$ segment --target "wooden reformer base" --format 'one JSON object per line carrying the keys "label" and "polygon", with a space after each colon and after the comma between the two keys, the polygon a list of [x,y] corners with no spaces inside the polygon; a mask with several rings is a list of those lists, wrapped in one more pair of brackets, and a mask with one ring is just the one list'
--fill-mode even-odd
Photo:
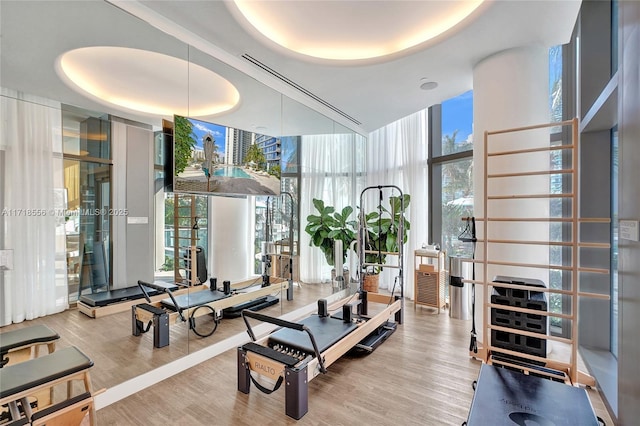
{"label": "wooden reformer base", "polygon": [[[358,300],[352,304],[353,296],[344,299],[329,307],[325,300],[318,301],[318,313],[295,323],[244,310],[243,317],[252,341],[238,348],[237,353],[237,363],[238,391],[249,394],[251,381],[263,392],[270,393],[278,389],[285,382],[285,413],[296,420],[302,418],[308,412],[308,386],[310,381],[321,373],[326,373],[328,367],[349,351],[356,347],[369,336],[393,332],[396,328],[389,325],[389,318],[393,316],[397,324],[402,323],[403,298],[387,296],[375,293],[360,292]],[[283,327],[260,340],[256,339],[247,318],[251,318]],[[269,389],[262,385],[252,376],[252,372],[276,382],[274,389]],[[383,308],[374,315],[366,315],[368,308],[373,308],[373,303]],[[386,336],[376,339],[381,342],[386,340]],[[330,316],[329,312],[338,310],[336,314]]]}
{"label": "wooden reformer base", "polygon": [[[93,361],[78,349],[72,346],[58,350],[50,354],[16,364],[6,366],[0,370],[0,406],[7,405],[11,424],[56,425],[75,426],[80,425],[88,414],[90,425],[95,425],[96,419],[89,369],[93,366]],[[67,389],[67,398],[53,404],[49,398],[45,401],[37,397],[44,392],[51,395],[55,386],[66,383]],[[72,381],[82,381],[84,388],[84,393],[72,396]],[[31,401],[35,398],[37,403],[34,408]]]}

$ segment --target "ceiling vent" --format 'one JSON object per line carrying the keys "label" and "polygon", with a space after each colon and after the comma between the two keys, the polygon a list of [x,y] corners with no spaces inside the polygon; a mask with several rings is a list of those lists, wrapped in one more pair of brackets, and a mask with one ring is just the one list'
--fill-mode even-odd
{"label": "ceiling vent", "polygon": [[362,123],[356,119],[329,103],[293,81],[270,67],[248,54],[244,54],[240,57],[270,74],[286,84],[330,109],[353,123],[360,126]]}

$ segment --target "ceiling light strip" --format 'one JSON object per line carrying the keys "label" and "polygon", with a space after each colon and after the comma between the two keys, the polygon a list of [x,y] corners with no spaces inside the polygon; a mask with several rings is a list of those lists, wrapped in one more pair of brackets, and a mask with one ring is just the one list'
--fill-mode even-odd
{"label": "ceiling light strip", "polygon": [[240,56],[249,62],[265,71],[297,90],[339,114],[345,118],[358,125],[362,124],[361,122],[311,92],[267,65],[248,54],[244,54]]}

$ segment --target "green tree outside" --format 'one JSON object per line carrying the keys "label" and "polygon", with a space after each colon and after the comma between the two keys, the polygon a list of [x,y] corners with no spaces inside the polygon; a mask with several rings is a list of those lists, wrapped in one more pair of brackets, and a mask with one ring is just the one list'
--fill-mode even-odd
{"label": "green tree outside", "polygon": [[260,170],[264,170],[266,165],[266,158],[261,149],[257,145],[253,144],[248,149],[244,159],[245,163],[254,162]]}
{"label": "green tree outside", "polygon": [[273,165],[269,170],[269,174],[278,178],[279,180],[281,177],[281,169],[280,165]]}
{"label": "green tree outside", "polygon": [[[473,206],[456,204],[454,200],[473,197],[473,159],[466,159],[442,165],[442,239],[443,249],[446,249],[449,255],[467,255],[466,251],[470,249],[466,244],[460,244],[458,237],[466,225],[460,218],[473,215]],[[470,142],[456,142],[458,131],[457,129],[450,135],[443,135],[442,146],[443,152],[448,154],[474,149]]]}
{"label": "green tree outside", "polygon": [[176,116],[174,124],[174,174],[178,175],[183,172],[188,165],[192,156],[192,149],[196,146],[196,141],[191,122],[187,118]]}

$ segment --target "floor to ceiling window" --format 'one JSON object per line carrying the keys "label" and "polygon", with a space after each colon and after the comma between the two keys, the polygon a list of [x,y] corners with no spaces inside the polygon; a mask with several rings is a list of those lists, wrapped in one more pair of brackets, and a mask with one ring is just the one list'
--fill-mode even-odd
{"label": "floor to ceiling window", "polygon": [[76,301],[82,293],[104,291],[108,290],[112,281],[111,228],[111,178],[112,170],[110,128],[110,122],[89,112],[68,106],[63,106],[62,113],[63,135],[64,177],[65,191],[63,195],[66,212],[65,217],[69,301]]}
{"label": "floor to ceiling window", "polygon": [[206,260],[208,253],[208,197],[204,196],[184,194],[164,193],[164,201],[161,212],[155,217],[162,215],[163,220],[156,221],[157,226],[163,226],[163,237],[161,241],[156,240],[156,245],[162,244],[164,257],[161,263],[156,260],[156,278],[161,278],[180,281],[186,277],[185,265],[183,261],[188,255],[187,250],[192,246],[202,248]]}
{"label": "floor to ceiling window", "polygon": [[[293,256],[299,256],[299,201],[300,197],[299,190],[299,169],[300,137],[296,136],[278,138],[278,148],[272,160],[273,165],[280,167],[281,185],[281,192],[280,196],[260,197],[255,197],[255,235],[253,243],[254,249],[254,262],[253,273],[262,274],[263,263],[262,259],[263,243],[269,244],[265,248],[267,252],[287,255],[291,254],[291,243],[293,247]],[[272,265],[271,273],[280,276],[284,269],[283,265]],[[275,259],[283,259],[281,256]]]}
{"label": "floor to ceiling window", "polygon": [[[566,94],[563,90],[563,46],[554,46],[549,49],[549,98],[550,122],[559,122],[568,117],[567,104],[565,99]],[[549,249],[549,259],[550,265],[568,265],[571,261],[571,248],[561,245],[550,244]],[[558,269],[549,269],[549,288],[569,290],[571,287],[571,276],[569,271]],[[549,228],[549,241],[554,242],[571,241],[571,224],[559,222],[551,222]],[[572,212],[571,201],[565,198],[551,198],[549,202],[550,217],[558,218],[571,216]],[[570,193],[572,187],[569,176],[565,174],[551,174],[550,179],[550,194]],[[548,295],[549,301],[548,310],[555,313],[569,313],[570,296],[554,293]],[[572,160],[565,150],[552,150],[550,154],[551,170],[558,170],[571,168]],[[570,333],[570,321],[557,317],[549,317],[550,332],[554,335],[569,337]],[[550,128],[550,145],[554,146],[569,143],[571,137],[562,126]]]}
{"label": "floor to ceiling window", "polygon": [[[300,199],[299,212],[302,230],[307,226],[307,216],[318,213],[312,199],[323,200],[326,206],[333,206],[339,211],[348,206],[354,207],[354,212],[350,218],[355,221],[360,192],[364,187],[364,175],[367,144],[367,139],[361,135],[339,128],[332,127],[333,132],[325,134],[303,135],[300,139],[299,183]],[[333,266],[329,265],[321,249],[310,244],[310,236],[308,232],[300,232],[300,259],[305,259],[300,278],[303,282],[314,283],[326,282],[331,279]],[[348,267],[353,278],[357,268],[357,256],[350,252],[344,265]]]}
{"label": "floor to ceiling window", "polygon": [[473,137],[472,133],[473,113],[473,92],[469,91],[430,108],[430,164],[431,188],[430,207],[432,220],[430,234],[432,238],[431,243],[440,245],[450,256],[471,257],[473,249],[471,244],[460,241],[459,237],[464,231],[466,225],[461,218],[473,216]]}
{"label": "floor to ceiling window", "polygon": [[209,230],[208,197],[203,195],[177,194],[171,192],[173,184],[173,134],[172,123],[163,121],[163,130],[155,132],[154,139],[154,180],[155,202],[155,225],[156,229],[155,246],[155,270],[154,275],[156,279],[181,282],[189,272],[185,270],[185,261],[189,247],[196,246],[203,250],[206,260],[209,253],[208,240]]}

